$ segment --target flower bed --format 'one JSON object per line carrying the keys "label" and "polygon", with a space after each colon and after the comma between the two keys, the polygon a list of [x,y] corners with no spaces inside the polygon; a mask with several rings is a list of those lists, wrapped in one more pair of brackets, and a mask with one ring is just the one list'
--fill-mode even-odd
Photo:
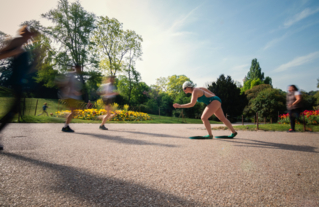
{"label": "flower bed", "polygon": [[[111,118],[110,121],[140,121],[151,120],[150,116],[146,113],[138,112],[123,110],[116,110],[116,115]],[[93,120],[97,120],[99,116],[107,114],[107,110],[103,109],[87,109],[81,110],[79,109],[75,111],[74,119]],[[55,112],[54,116],[59,117],[65,117],[67,114],[72,113],[68,110],[64,110],[66,111],[61,111]],[[113,112],[110,113],[114,114]]]}
{"label": "flower bed", "polygon": [[[314,125],[318,125],[319,123],[319,110],[315,110],[309,111],[310,110],[306,110],[300,113],[300,115],[299,120],[297,120],[297,124],[300,124],[300,119],[302,122],[304,115],[305,119],[306,124]],[[283,114],[279,116],[280,120],[277,122],[280,124],[288,124],[290,123],[289,114],[287,113],[288,114]]]}

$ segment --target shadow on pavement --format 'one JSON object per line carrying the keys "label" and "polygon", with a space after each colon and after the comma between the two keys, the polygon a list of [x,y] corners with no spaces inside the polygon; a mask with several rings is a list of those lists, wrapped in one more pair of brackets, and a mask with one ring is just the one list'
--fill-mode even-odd
{"label": "shadow on pavement", "polygon": [[139,134],[154,136],[159,137],[175,138],[181,138],[188,139],[187,137],[183,136],[184,137],[180,136],[170,135],[165,134],[151,133],[146,132],[130,131],[126,131],[128,130],[122,131],[117,130],[113,130],[111,131],[125,132]]}
{"label": "shadow on pavement", "polygon": [[[16,154],[5,152],[1,152],[0,156],[4,156],[18,160],[23,162],[27,162],[40,167],[51,170],[55,172],[59,181],[54,183],[43,182],[43,185],[48,186],[50,191],[52,190],[58,193],[64,193],[68,195],[77,197],[79,199],[75,202],[85,205],[118,206],[201,206],[201,204],[194,201],[190,201],[170,194],[165,193],[137,184],[110,177],[99,176],[88,173],[72,167],[50,163]],[[70,201],[72,206],[72,197],[68,197],[65,199]],[[41,203],[42,206],[47,204]],[[12,199],[15,195],[12,195]]]}
{"label": "shadow on pavement", "polygon": [[118,136],[112,136],[99,134],[87,133],[75,133],[77,134],[90,136],[95,137],[101,139],[105,139],[117,142],[117,143],[121,143],[135,145],[150,145],[166,147],[177,147],[179,146],[167,144],[153,143],[145,141],[133,139],[125,138]]}
{"label": "shadow on pavement", "polygon": [[[284,144],[278,143],[268,142],[257,140],[248,139],[242,138],[238,138],[240,139],[233,139],[232,141],[223,139],[219,139],[219,140],[224,141],[241,144],[244,144],[242,145],[236,145],[236,146],[255,147],[266,148],[270,148],[286,150],[298,151],[305,152],[318,153],[318,152],[314,150],[319,149],[317,148],[312,146],[300,145],[296,145]],[[251,142],[238,141],[241,140],[246,140]]]}

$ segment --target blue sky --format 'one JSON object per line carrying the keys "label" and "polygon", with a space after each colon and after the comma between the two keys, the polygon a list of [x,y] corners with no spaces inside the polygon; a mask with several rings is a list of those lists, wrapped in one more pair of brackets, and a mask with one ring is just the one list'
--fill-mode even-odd
{"label": "blue sky", "polygon": [[[295,84],[305,91],[316,90],[317,81],[319,74],[319,0],[265,0],[261,1],[251,0],[209,0],[203,1],[173,0],[82,0],[81,3],[85,9],[98,15],[113,17],[123,23],[124,29],[134,30],[143,37],[143,60],[138,62],[136,66],[146,84],[155,84],[156,78],[182,74],[187,76],[199,86],[216,81],[220,74],[229,75],[235,80],[241,82],[249,70],[252,58],[257,58],[265,75],[272,78],[274,87],[286,90],[289,84]],[[12,17],[10,21],[1,22],[1,31],[12,34],[17,30],[18,24],[25,20],[38,19],[45,25],[50,24],[39,16],[57,5],[57,1],[32,0],[27,3],[17,0],[12,0],[1,3],[0,14],[0,19],[12,14],[11,10],[15,4],[18,11],[29,7],[29,14]]]}

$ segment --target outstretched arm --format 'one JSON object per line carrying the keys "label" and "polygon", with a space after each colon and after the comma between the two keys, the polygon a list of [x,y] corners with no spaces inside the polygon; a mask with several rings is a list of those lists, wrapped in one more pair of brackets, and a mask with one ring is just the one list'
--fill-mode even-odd
{"label": "outstretched arm", "polygon": [[176,103],[174,104],[173,105],[174,108],[190,108],[194,106],[195,106],[197,100],[198,94],[197,96],[198,92],[196,89],[195,89],[192,94],[191,102],[190,103],[181,105]]}
{"label": "outstretched arm", "polygon": [[14,39],[6,46],[0,49],[0,60],[3,59],[18,55],[19,54],[23,52],[23,49],[21,47],[24,43],[23,39],[19,38],[15,38],[17,39]]}

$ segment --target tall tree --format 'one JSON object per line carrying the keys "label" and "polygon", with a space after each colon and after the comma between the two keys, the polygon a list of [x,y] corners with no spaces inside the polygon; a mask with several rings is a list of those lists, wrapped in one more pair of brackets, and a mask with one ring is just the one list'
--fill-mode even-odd
{"label": "tall tree", "polygon": [[129,48],[126,59],[127,59],[127,67],[125,70],[127,73],[129,81],[129,99],[128,101],[130,105],[131,96],[133,87],[133,82],[138,83],[140,78],[140,74],[135,69],[135,64],[137,59],[141,59],[142,53],[141,44],[143,40],[141,36],[137,34],[133,31],[128,30],[124,32],[124,36],[128,36],[128,40],[127,43]]}
{"label": "tall tree", "polygon": [[176,98],[179,93],[183,92],[182,86],[185,81],[189,81],[192,82],[187,76],[183,75],[173,75],[168,77],[167,88],[167,93],[171,96],[173,100]]}
{"label": "tall tree", "polygon": [[254,60],[253,58],[251,65],[250,70],[247,75],[246,79],[249,80],[257,79],[259,78],[262,82],[264,79],[264,73],[262,72],[261,71],[260,65],[256,58]]}
{"label": "tall tree", "polygon": [[100,57],[105,63],[106,68],[111,76],[115,76],[117,72],[123,71],[123,60],[125,56],[130,49],[131,33],[123,31],[122,24],[115,18],[111,19],[105,15],[105,17],[99,16],[97,22],[95,32],[94,30],[92,40],[96,46],[96,50]]}
{"label": "tall tree", "polygon": [[246,104],[246,99],[245,95],[240,95],[240,90],[233,81],[230,76],[225,77],[222,73],[216,82],[212,82],[212,84],[207,88],[221,98],[222,102],[222,106],[224,113],[229,115],[229,117],[228,117],[230,121],[235,121],[237,117],[241,115]]}
{"label": "tall tree", "polygon": [[156,84],[155,84],[159,91],[164,92],[168,91],[167,90],[168,82],[168,78],[162,77],[156,79]]}
{"label": "tall tree", "polygon": [[[46,28],[45,32],[54,38],[60,44],[59,53],[57,56],[56,60],[60,66],[60,69],[65,69],[71,66],[77,65],[81,66],[83,72],[85,67],[87,67],[90,65],[96,66],[96,62],[94,58],[90,57],[89,52],[92,45],[90,39],[91,32],[94,28],[95,15],[86,11],[77,0],[75,3],[69,3],[68,0],[59,0],[57,9],[53,9],[46,13],[41,16],[49,20],[55,24],[53,26]],[[80,78],[83,84],[85,84],[85,82],[82,74],[81,73]],[[87,93],[84,98],[87,99]]]}

